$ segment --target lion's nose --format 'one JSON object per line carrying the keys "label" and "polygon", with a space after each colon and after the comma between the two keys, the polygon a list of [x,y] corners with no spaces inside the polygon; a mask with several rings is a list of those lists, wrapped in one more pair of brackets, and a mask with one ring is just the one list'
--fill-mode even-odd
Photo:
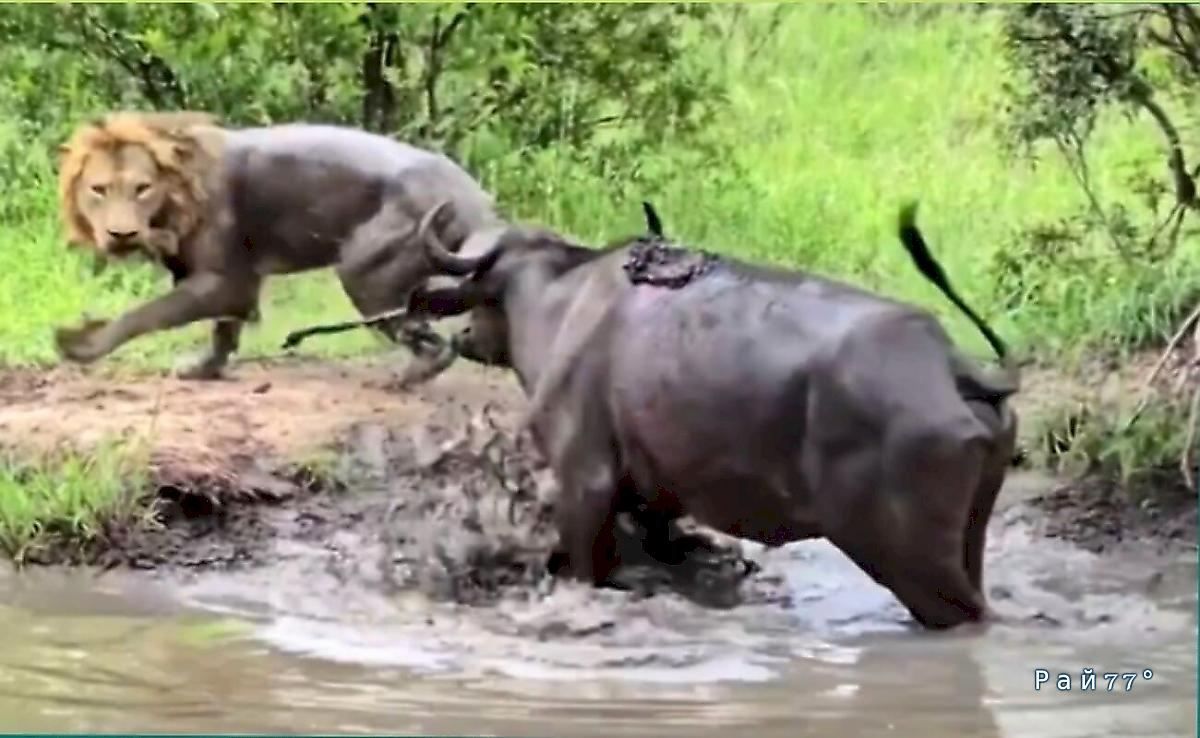
{"label": "lion's nose", "polygon": [[137,235],[137,230],[127,231],[121,231],[108,229],[107,233],[112,239],[120,241],[128,240]]}

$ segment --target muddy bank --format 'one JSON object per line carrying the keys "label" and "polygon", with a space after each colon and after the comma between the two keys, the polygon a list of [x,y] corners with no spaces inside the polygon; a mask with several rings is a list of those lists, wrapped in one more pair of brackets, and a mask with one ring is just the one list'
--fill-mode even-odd
{"label": "muddy bank", "polygon": [[320,454],[356,423],[374,422],[397,427],[420,424],[437,407],[455,403],[479,406],[488,401],[502,409],[514,407],[522,400],[508,375],[461,363],[435,381],[401,393],[388,388],[408,357],[390,355],[369,360],[330,362],[286,359],[238,362],[227,379],[208,382],[181,381],[158,373],[131,376],[106,365],[82,368],[66,365],[45,371],[13,370],[0,372],[0,447],[16,455],[44,452],[67,446],[84,450],[111,438],[144,438],[156,451],[166,451],[181,459],[193,455],[210,459],[249,457],[294,461]]}
{"label": "muddy bank", "polygon": [[[146,516],[107,522],[87,546],[62,540],[28,554],[29,562],[44,564],[91,564],[178,573],[190,570],[223,571],[283,565],[298,552],[321,548],[331,570],[353,570],[380,590],[421,592],[436,599],[475,604],[544,591],[553,584],[545,569],[557,539],[552,524],[554,481],[526,440],[510,432],[522,400],[508,375],[460,363],[433,382],[401,393],[387,388],[393,374],[385,361],[330,365],[302,361],[238,366],[232,379],[204,384],[159,377],[121,378],[72,369],[0,375],[0,441],[12,453],[35,453],[67,444],[83,447],[109,437],[145,437],[153,445]],[[622,585],[646,595],[670,589],[706,605],[725,607],[748,601],[786,603],[778,578],[755,571],[737,543],[702,530],[679,530],[665,540],[647,540],[636,509],[621,515]],[[1074,541],[1095,552],[1134,538],[1195,545],[1195,498],[1182,497],[1175,506],[1136,506],[1092,483],[1054,488],[1021,502],[1014,515],[1040,535]]]}
{"label": "muddy bank", "polygon": [[[1141,454],[1150,454],[1153,443],[1166,443],[1164,428],[1154,428],[1152,416],[1168,405],[1179,414],[1179,424],[1187,423],[1186,411],[1194,393],[1200,392],[1200,342],[1188,337],[1167,353],[1148,349],[1123,360],[1092,358],[1069,372],[1045,365],[1027,370],[1023,388],[1015,403],[1021,415],[1022,448],[1032,456],[1069,476],[1029,501],[1029,521],[1047,537],[1061,538],[1097,552],[1133,539],[1168,547],[1180,544],[1194,549],[1197,543],[1198,498],[1181,471],[1187,460],[1169,455],[1158,468],[1138,468],[1128,484],[1121,483],[1112,453],[1106,458],[1096,457],[1110,446],[1132,443],[1140,432],[1156,435],[1155,441],[1141,441]],[[1200,463],[1192,452],[1191,466]]]}
{"label": "muddy bank", "polygon": [[[226,571],[251,567],[286,567],[290,551],[322,547],[332,569],[372,567],[371,585],[393,591],[417,591],[430,598],[468,604],[493,602],[511,591],[526,594],[553,586],[546,567],[557,541],[552,519],[556,486],[526,439],[511,432],[516,418],[510,394],[487,385],[468,368],[417,392],[374,394],[367,377],[337,376],[338,381],[367,391],[302,395],[294,387],[279,400],[253,375],[223,384],[187,386],[171,382],[157,403],[159,413],[177,413],[164,434],[155,436],[144,516],[103,522],[100,536],[84,545],[60,540],[27,554],[27,562],[149,569],[174,574],[184,570]],[[668,589],[713,606],[731,606],[741,601],[740,584],[750,570],[734,543],[682,529],[663,539],[648,540],[636,509],[622,513],[620,585],[647,595]],[[113,402],[148,402],[150,393],[110,386],[104,389],[31,384],[21,396],[27,404],[83,404],[112,422],[123,414],[106,412]],[[337,414],[322,421],[338,441],[324,446],[325,460],[317,466],[285,460],[312,450],[296,441],[318,437],[313,430],[296,427],[325,412]],[[264,428],[253,445],[231,443],[230,426]],[[185,425],[179,414],[214,412]],[[19,408],[11,415],[19,419],[35,415],[35,409]],[[308,407],[296,401],[303,395],[311,398]],[[315,379],[299,376],[301,388]]]}
{"label": "muddy bank", "polygon": [[1183,546],[1194,550],[1197,546],[1197,499],[1182,490],[1137,503],[1131,501],[1117,484],[1108,480],[1092,478],[1064,484],[1030,500],[1026,519],[1045,536],[1064,539],[1096,553],[1128,541],[1138,541],[1164,548]]}

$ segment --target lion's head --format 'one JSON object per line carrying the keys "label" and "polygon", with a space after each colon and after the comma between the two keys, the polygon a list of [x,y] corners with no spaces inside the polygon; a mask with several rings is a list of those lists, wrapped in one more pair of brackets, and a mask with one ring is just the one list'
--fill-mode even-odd
{"label": "lion's head", "polygon": [[81,126],[62,150],[59,175],[60,208],[70,243],[89,246],[103,256],[118,256],[141,250],[159,256],[193,233],[204,219],[213,175],[220,162],[222,136],[213,116],[197,112],[152,113],[114,112],[95,122]]}

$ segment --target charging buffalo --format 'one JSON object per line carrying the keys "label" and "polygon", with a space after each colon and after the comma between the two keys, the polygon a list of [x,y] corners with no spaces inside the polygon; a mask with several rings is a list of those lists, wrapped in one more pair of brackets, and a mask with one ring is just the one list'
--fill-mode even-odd
{"label": "charging buffalo", "polygon": [[668,521],[686,513],[710,527],[772,546],[823,535],[896,596],[919,622],[929,628],[949,627],[986,616],[982,579],[986,528],[1015,446],[1016,416],[1007,403],[1020,381],[1004,344],[955,292],[915,226],[915,204],[902,210],[898,235],[920,271],[978,326],[1004,365],[992,374],[962,358],[937,320],[924,310],[811,274],[757,266],[672,245],[648,205],[649,234],[597,251],[544,230],[507,226],[473,257],[449,252],[429,226],[444,214],[445,202],[424,214],[418,233],[431,260],[444,273],[462,278],[453,288],[420,291],[411,307],[440,318],[470,311],[470,326],[455,338],[461,356],[513,369],[530,400],[529,427],[561,484],[557,523],[567,574],[603,585],[617,565],[613,532],[615,510],[631,497]]}

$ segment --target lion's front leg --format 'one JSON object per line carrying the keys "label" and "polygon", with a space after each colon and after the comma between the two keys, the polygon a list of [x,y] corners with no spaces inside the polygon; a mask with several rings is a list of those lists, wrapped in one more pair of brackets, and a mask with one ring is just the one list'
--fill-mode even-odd
{"label": "lion's front leg", "polygon": [[[114,321],[91,321],[77,328],[61,328],[56,331],[56,341],[60,352],[67,359],[80,363],[90,363],[103,357],[138,336],[182,326],[198,320],[224,318],[245,319],[253,312],[257,298],[257,281],[229,279],[222,275],[211,273],[200,273],[181,280],[171,292],[129,311]],[[236,347],[236,330],[219,328],[220,339],[214,334],[214,350],[219,339],[226,347],[231,336]],[[233,349],[224,350],[226,358]]]}

